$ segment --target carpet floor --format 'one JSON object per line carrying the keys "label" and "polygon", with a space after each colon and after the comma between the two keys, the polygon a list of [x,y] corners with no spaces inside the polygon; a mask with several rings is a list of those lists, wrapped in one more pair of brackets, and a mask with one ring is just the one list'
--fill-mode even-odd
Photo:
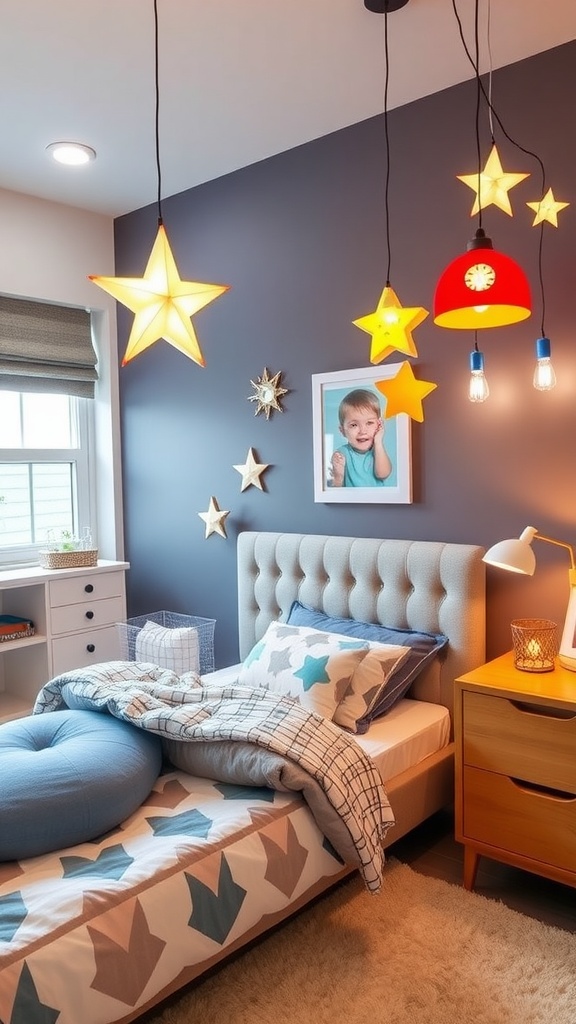
{"label": "carpet floor", "polygon": [[383,891],[378,896],[368,894],[357,876],[187,992],[162,1010],[145,1018],[151,1024],[367,1024],[576,1024],[576,936],[524,916],[500,903],[440,880],[419,874],[392,858],[386,865]]}

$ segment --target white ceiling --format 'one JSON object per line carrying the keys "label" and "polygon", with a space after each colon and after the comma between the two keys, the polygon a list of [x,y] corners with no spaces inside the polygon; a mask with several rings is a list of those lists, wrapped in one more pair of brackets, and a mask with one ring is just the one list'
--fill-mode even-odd
{"label": "white ceiling", "polygon": [[[160,147],[163,198],[382,112],[384,87],[384,17],[366,10],[363,0],[158,0],[159,35]],[[0,57],[1,132],[0,137],[0,187],[115,216],[156,201],[154,37],[154,0],[1,0]],[[410,0],[405,7],[388,15],[390,59],[389,109],[474,76],[461,44],[452,0]],[[479,0],[481,70],[494,69],[576,38],[576,0]],[[58,140],[82,141],[97,150],[97,160],[81,169],[64,168],[50,161],[44,147]],[[455,0],[472,54],[475,0]]]}

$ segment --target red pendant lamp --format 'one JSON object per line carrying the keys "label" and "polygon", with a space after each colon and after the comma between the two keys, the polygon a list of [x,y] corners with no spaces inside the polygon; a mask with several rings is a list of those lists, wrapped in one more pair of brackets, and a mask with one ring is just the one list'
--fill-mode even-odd
{"label": "red pendant lamp", "polygon": [[517,323],[531,316],[531,294],[528,280],[522,268],[510,257],[494,249],[491,240],[479,226],[474,237],[468,244],[466,252],[456,257],[444,270],[437,284],[434,297],[433,312],[435,325],[447,328],[471,330],[498,327]]}
{"label": "red pendant lamp", "polygon": [[479,20],[479,0],[475,0],[475,27],[476,53],[473,61],[465,45],[468,56],[474,66],[477,90],[476,115],[476,142],[478,162],[478,227],[474,238],[468,243],[466,252],[454,259],[444,270],[437,284],[433,304],[433,323],[446,328],[464,330],[477,330],[511,325],[527,319],[531,314],[531,295],[528,280],[523,270],[513,259],[493,248],[492,240],[486,236],[482,226],[480,137],[479,126],[479,114],[482,89],[479,71],[478,26]]}

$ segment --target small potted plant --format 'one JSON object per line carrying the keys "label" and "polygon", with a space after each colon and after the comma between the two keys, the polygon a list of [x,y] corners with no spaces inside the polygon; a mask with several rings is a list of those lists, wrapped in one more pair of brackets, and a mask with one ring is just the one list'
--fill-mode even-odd
{"label": "small potted plant", "polygon": [[89,530],[84,530],[82,539],[67,529],[62,529],[57,537],[52,530],[48,531],[46,548],[39,551],[39,561],[41,566],[46,569],[56,569],[97,566],[98,551],[93,545]]}

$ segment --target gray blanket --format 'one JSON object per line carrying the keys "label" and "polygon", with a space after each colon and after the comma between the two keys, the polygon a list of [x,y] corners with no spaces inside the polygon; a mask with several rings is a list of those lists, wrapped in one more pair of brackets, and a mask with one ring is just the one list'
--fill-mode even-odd
{"label": "gray blanket", "polygon": [[[296,701],[258,689],[236,686],[205,687],[194,672],[181,676],[153,665],[135,662],[108,662],[58,676],[41,689],[34,707],[34,714],[69,708],[96,710],[110,714],[160,735],[169,758],[189,772],[223,780],[268,785],[278,789],[301,790],[321,829],[347,863],[357,865],[370,892],[380,891],[384,859],[381,842],[394,819],[377,767],[353,739],[328,720],[301,707]],[[235,745],[236,753],[230,756],[231,745]]]}

